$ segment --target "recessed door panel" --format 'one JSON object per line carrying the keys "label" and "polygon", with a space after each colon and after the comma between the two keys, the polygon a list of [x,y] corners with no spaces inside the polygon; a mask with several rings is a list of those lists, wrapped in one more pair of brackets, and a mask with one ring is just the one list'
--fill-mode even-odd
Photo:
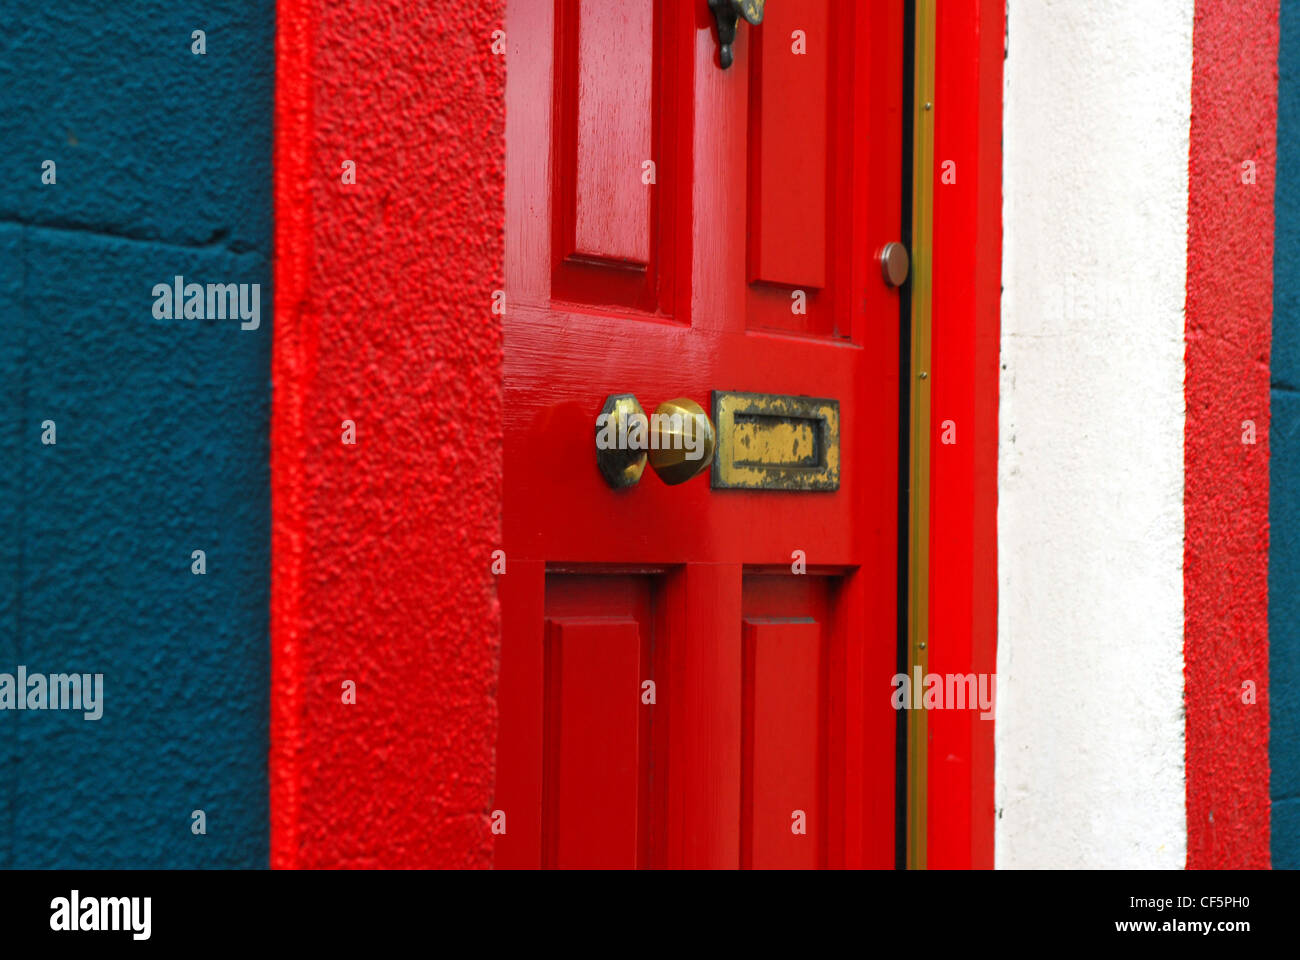
{"label": "recessed door panel", "polygon": [[[781,576],[750,574],[744,578],[742,609],[744,729],[742,807],[742,867],[802,869],[824,866],[830,831],[828,798],[831,760],[828,744],[832,736],[832,656],[842,663],[844,646],[852,642],[834,622],[833,611],[841,591],[841,578],[815,575]],[[842,704],[850,690],[840,669],[835,700]]]}
{"label": "recessed door panel", "polygon": [[547,687],[545,763],[547,778],[545,837],[549,838],[547,864],[559,867],[614,867],[638,863],[639,765],[639,725],[637,693],[640,675],[640,636],[638,623],[631,619],[579,620],[564,618],[547,620]]}
{"label": "recessed door panel", "polygon": [[764,29],[755,37],[750,92],[750,273],[753,281],[805,289],[814,293],[826,285],[827,175],[830,158],[827,151],[829,60],[830,51],[829,0],[809,0],[798,4],[773,4],[765,18]]}
{"label": "recessed door panel", "polygon": [[498,778],[497,806],[505,815],[506,833],[497,840],[497,866],[540,866],[566,868],[634,867],[648,864],[652,814],[651,774],[653,701],[644,685],[655,680],[656,622],[655,578],[642,576],[546,574],[523,563],[512,589],[535,594],[532,603],[512,594],[513,605],[541,618],[532,630],[521,620],[507,620],[508,640],[503,645],[499,758],[503,768]]}
{"label": "recessed door panel", "polygon": [[831,0],[803,0],[793,3],[770,5],[762,29],[755,34],[749,81],[748,192],[748,327],[837,340],[852,339],[855,316],[862,315],[862,301],[853,301],[852,233],[867,211],[853,205],[862,199],[852,188],[854,135],[858,130],[853,108],[854,70],[862,64],[861,41],[843,27],[843,9],[832,10]]}
{"label": "recessed door panel", "polygon": [[552,296],[557,300],[609,306],[663,316],[673,313],[671,275],[674,245],[672,197],[681,185],[674,162],[678,130],[663,119],[677,85],[672,68],[678,41],[668,27],[674,3],[611,3],[606,0],[554,0],[554,42],[552,62],[553,125],[549,144],[539,144],[535,164],[552,157],[551,185],[555,203],[550,213],[553,250]]}
{"label": "recessed door panel", "polygon": [[564,92],[576,96],[574,249],[575,256],[645,265],[650,255],[650,191],[648,181],[652,159],[652,101],[653,5],[643,2],[625,8],[600,0],[578,0],[571,8],[576,15],[576,90]]}
{"label": "recessed door panel", "polygon": [[822,626],[811,619],[778,621],[761,618],[746,618],[744,626],[744,758],[742,796],[742,866],[753,868],[810,868],[819,866],[826,830],[822,809],[822,745],[824,729]]}

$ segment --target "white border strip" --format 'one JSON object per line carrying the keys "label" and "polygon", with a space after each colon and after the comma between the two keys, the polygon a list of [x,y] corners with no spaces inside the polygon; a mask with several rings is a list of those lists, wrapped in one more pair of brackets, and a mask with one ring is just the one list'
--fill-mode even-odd
{"label": "white border strip", "polygon": [[1183,867],[1186,853],[1183,698],[1183,360],[1193,3],[1120,0],[1011,0],[1005,77],[1003,310],[999,469],[999,673],[996,739],[996,864],[1003,867]]}

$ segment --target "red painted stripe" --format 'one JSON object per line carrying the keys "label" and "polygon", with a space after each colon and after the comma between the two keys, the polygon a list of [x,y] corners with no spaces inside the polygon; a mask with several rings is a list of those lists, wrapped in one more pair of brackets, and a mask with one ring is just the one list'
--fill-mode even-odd
{"label": "red painted stripe", "polygon": [[270,858],[273,869],[297,866],[299,812],[297,746],[301,741],[302,693],[299,657],[302,592],[301,567],[304,530],[302,492],[304,488],[302,402],[304,344],[316,341],[301,328],[309,319],[303,308],[307,296],[313,233],[310,202],[311,166],[311,53],[313,41],[313,13],[311,0],[279,0],[277,8],[274,168],[274,309],[272,379],[274,385],[271,424],[272,575],[271,603],[270,822]]}
{"label": "red painted stripe", "polygon": [[[1268,661],[1267,619],[1269,362],[1271,331],[1277,90],[1278,0],[1197,0],[1194,27],[1186,312],[1185,543],[1184,555],[1187,853],[1188,868],[1263,867],[1269,866]],[[1243,421],[1254,421],[1256,444],[1243,443]],[[1242,703],[1243,682],[1255,684],[1256,703]],[[1254,162],[1255,184],[1243,183],[1243,162]]]}
{"label": "red painted stripe", "polygon": [[[930,670],[939,674],[995,673],[996,666],[997,543],[996,539],[1001,245],[1001,156],[1004,0],[980,0],[976,3],[938,3],[936,72],[932,342],[931,536],[930,557]],[[994,720],[979,718],[979,711],[935,710],[929,714],[927,865],[936,868],[992,867],[994,841]],[[945,421],[952,421],[956,443],[943,444]],[[943,183],[944,163],[950,161],[955,182]]]}

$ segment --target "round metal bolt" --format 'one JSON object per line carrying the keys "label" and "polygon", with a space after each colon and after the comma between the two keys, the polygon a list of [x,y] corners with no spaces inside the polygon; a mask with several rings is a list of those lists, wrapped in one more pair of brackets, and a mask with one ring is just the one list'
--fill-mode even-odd
{"label": "round metal bolt", "polygon": [[878,256],[882,270],[882,275],[886,283],[893,287],[899,287],[906,281],[910,266],[910,259],[906,248],[901,242],[888,242],[881,250]]}

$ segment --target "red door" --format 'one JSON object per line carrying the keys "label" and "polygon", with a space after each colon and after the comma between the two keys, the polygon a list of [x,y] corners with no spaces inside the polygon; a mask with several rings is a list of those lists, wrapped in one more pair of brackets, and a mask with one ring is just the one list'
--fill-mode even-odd
{"label": "red door", "polygon": [[[720,67],[717,27],[707,0],[510,0],[508,10],[504,572],[497,578],[503,618],[496,808],[502,813],[494,860],[500,867],[755,867],[892,866],[894,860],[895,714],[890,704],[896,659],[899,303],[876,258],[883,245],[900,238],[902,205],[903,3],[769,0],[762,25],[739,23],[731,68]],[[669,398],[692,398],[712,417],[720,449],[709,470],[671,486],[648,466],[634,485],[615,490],[597,467],[596,422],[610,396],[631,394],[647,414]]]}

